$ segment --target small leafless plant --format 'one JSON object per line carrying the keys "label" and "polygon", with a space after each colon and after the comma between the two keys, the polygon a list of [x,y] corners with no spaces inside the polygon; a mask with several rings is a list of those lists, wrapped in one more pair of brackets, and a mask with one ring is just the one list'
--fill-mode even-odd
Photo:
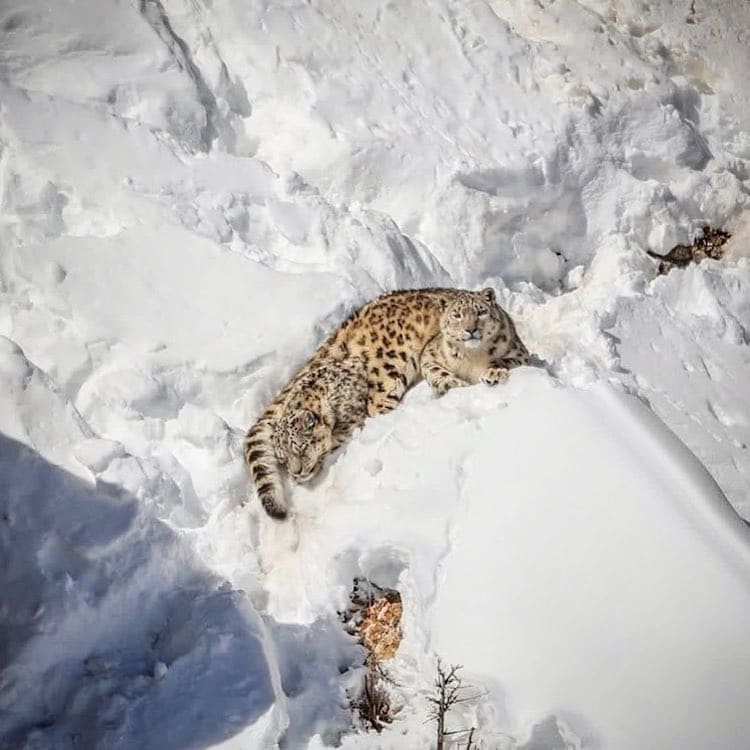
{"label": "small leafless plant", "polygon": [[361,720],[367,725],[378,732],[382,731],[383,727],[393,721],[394,713],[386,686],[392,683],[391,679],[382,667],[374,660],[368,658],[362,691],[352,703],[353,708],[357,710]]}
{"label": "small leafless plant", "polygon": [[436,744],[437,750],[444,750],[446,738],[459,735],[468,735],[466,749],[471,750],[477,747],[474,741],[475,728],[447,731],[446,726],[446,719],[448,711],[453,707],[459,704],[475,701],[482,694],[476,693],[468,694],[468,688],[464,686],[461,679],[458,675],[461,665],[451,665],[447,670],[439,659],[437,665],[437,674],[434,682],[435,694],[427,698],[431,705],[429,719],[436,721]]}

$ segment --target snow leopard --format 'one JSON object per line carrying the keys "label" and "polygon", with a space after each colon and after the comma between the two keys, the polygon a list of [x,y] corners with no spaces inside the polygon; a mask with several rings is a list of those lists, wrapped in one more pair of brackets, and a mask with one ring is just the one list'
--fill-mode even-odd
{"label": "snow leopard", "polygon": [[284,495],[281,468],[285,468],[291,478],[298,483],[308,482],[318,473],[326,457],[347,440],[356,427],[360,427],[365,419],[368,388],[363,361],[354,357],[341,360],[322,359],[299,373],[265,411],[247,434],[244,446],[245,459],[260,502],[269,516],[281,520],[287,517],[288,510]]}
{"label": "snow leopard", "polygon": [[477,292],[460,289],[435,288],[390,292],[366,304],[352,315],[329,340],[326,345],[331,356],[357,356],[365,362],[369,387],[367,414],[373,416],[389,411],[399,403],[407,389],[424,377],[437,394],[441,395],[451,388],[482,382],[492,384],[504,381],[509,369],[528,363],[529,355],[510,317],[497,303],[494,290],[487,288]]}

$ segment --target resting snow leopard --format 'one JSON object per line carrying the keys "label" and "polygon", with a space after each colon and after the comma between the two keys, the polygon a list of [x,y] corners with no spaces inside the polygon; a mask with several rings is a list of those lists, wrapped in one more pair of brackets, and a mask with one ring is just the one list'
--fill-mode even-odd
{"label": "resting snow leopard", "polygon": [[528,363],[528,351],[520,339],[508,314],[497,304],[494,291],[489,287],[479,292],[458,289],[436,288],[394,292],[382,295],[356,311],[325,344],[331,357],[356,356],[365,362],[369,384],[368,415],[373,416],[390,410],[398,404],[408,388],[423,376],[439,396],[451,388],[480,382],[497,383],[507,377],[507,370]]}
{"label": "resting snow leopard", "polygon": [[443,395],[448,389],[477,383],[494,384],[507,380],[509,369],[527,364],[529,360],[528,350],[520,339],[511,318],[496,303],[493,290],[488,288],[477,294],[465,295],[460,297],[446,309],[441,318],[439,333],[427,344],[420,359],[420,368],[423,376],[438,395]]}
{"label": "resting snow leopard", "polygon": [[[345,439],[364,418],[363,408],[370,417],[390,411],[399,403],[407,389],[423,376],[439,395],[451,388],[478,382],[495,383],[503,380],[508,369],[528,362],[528,352],[518,336],[510,317],[497,305],[493,290],[488,288],[479,292],[457,289],[436,288],[391,292],[374,299],[353,313],[318,349],[308,363],[281,393],[248,434],[245,445],[245,455],[263,506],[275,518],[284,518],[287,512],[280,485],[279,464],[287,466],[292,474],[287,452],[277,448],[276,432],[287,434],[289,443],[296,441],[317,449],[317,458],[298,478],[300,482],[310,480],[322,464],[322,459]],[[293,393],[298,396],[289,402],[288,416],[306,410],[320,416],[316,400],[322,403],[335,397],[336,377],[344,379],[357,394],[352,408],[346,398],[340,402],[338,418],[344,427],[336,432],[337,419],[285,418],[281,413]],[[336,362],[346,367],[337,375]],[[367,407],[362,407],[363,392]]]}
{"label": "resting snow leopard", "polygon": [[309,481],[317,474],[326,456],[342,444],[365,419],[368,388],[364,364],[359,358],[348,358],[341,360],[315,359],[299,373],[271,404],[247,434],[244,449],[245,458],[262,506],[272,518],[283,519],[287,514],[280,471],[283,465],[291,477],[300,484]]}

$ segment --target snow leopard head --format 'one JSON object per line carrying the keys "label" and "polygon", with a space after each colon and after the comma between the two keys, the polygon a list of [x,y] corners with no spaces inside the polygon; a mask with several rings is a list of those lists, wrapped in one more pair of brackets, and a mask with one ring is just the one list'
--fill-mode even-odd
{"label": "snow leopard head", "polygon": [[503,314],[501,309],[497,304],[494,291],[490,287],[478,292],[462,292],[447,308],[441,318],[440,331],[452,343],[468,349],[474,349],[480,347],[483,343],[491,340],[503,326]]}
{"label": "snow leopard head", "polygon": [[305,406],[289,405],[282,414],[276,425],[273,436],[274,449],[279,460],[286,468],[291,477],[298,483],[303,483],[312,479],[319,471],[326,456],[331,452],[333,443],[331,419],[316,404],[310,403]]}

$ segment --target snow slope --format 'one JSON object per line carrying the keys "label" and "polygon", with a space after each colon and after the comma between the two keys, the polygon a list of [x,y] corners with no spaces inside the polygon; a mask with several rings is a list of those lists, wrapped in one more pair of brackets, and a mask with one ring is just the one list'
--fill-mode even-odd
{"label": "snow slope", "polygon": [[[629,0],[209,3],[176,1],[54,3],[8,0],[0,10],[0,508],[0,670],[0,747],[72,747],[431,747],[433,729],[424,722],[437,656],[460,664],[482,696],[450,719],[491,749],[747,747],[749,570],[750,464],[749,116],[750,10],[743,1],[646,3]],[[243,432],[314,347],[353,307],[383,290],[439,284],[494,285],[539,361],[496,389],[469,388],[435,401],[421,384],[395,413],[369,421],[312,486],[293,488],[294,521],[273,524],[250,502],[239,450]],[[346,691],[356,685],[363,656],[336,621],[355,574],[401,590],[405,605],[403,646],[392,668],[400,714],[380,736],[352,731]],[[645,250],[662,251],[691,238],[704,222],[733,230],[726,259],[659,277]]]}

